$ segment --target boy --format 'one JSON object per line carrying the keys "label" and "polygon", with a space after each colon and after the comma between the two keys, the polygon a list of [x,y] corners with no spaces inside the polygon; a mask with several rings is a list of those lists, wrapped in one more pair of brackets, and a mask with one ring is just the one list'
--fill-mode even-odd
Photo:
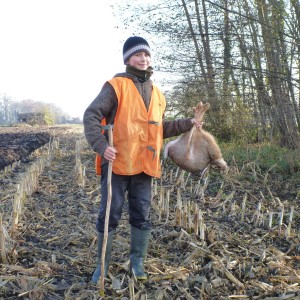
{"label": "boy", "polygon": [[[161,173],[160,164],[160,153],[163,143],[163,138],[177,136],[190,130],[194,124],[201,126],[195,119],[180,119],[172,121],[162,121],[166,105],[165,98],[161,92],[152,82],[150,78],[153,73],[151,65],[151,51],[148,43],[144,38],[137,36],[131,36],[125,42],[123,48],[123,60],[126,67],[126,72],[117,74],[110,80],[105,83],[99,94],[86,110],[83,119],[85,136],[94,151],[102,157],[101,170],[101,203],[96,227],[98,232],[98,263],[92,277],[92,282],[96,283],[100,277],[102,248],[107,196],[107,185],[108,161],[113,162],[112,185],[112,194],[105,262],[105,277],[108,270],[114,234],[120,220],[126,191],[128,192],[129,215],[129,221],[131,228],[130,265],[130,272],[134,273],[137,279],[141,280],[148,279],[144,269],[144,262],[151,233],[151,224],[149,215],[151,195],[151,183],[152,177],[160,177]],[[113,135],[114,147],[110,147],[107,140],[107,134],[103,135],[101,124],[104,118],[107,124],[113,124]]]}

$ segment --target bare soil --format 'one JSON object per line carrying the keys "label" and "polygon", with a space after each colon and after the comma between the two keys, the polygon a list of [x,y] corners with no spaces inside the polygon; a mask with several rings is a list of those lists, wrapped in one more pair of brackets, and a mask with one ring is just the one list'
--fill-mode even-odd
{"label": "bare soil", "polygon": [[34,150],[39,148],[49,142],[50,139],[63,132],[67,129],[64,127],[54,126],[34,127],[27,125],[23,124],[15,127],[0,127],[0,170],[3,170],[6,166],[10,165],[14,162],[19,161],[26,161],[28,157]]}

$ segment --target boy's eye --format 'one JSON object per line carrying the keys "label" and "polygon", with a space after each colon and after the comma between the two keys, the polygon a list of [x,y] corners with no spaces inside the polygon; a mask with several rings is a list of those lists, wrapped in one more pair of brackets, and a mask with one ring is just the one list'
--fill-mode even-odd
{"label": "boy's eye", "polygon": [[140,53],[136,53],[135,56],[144,56],[142,55],[149,57],[149,54],[146,52],[138,52]]}

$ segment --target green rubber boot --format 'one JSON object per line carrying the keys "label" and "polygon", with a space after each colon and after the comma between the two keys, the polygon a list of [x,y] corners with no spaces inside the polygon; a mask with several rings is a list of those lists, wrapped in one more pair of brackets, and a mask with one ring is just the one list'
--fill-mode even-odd
{"label": "green rubber boot", "polygon": [[[98,232],[98,262],[95,270],[92,276],[91,282],[92,281],[93,283],[97,283],[101,275],[101,270],[102,258],[101,260],[102,252],[102,244],[103,246],[104,233]],[[111,254],[112,244],[114,236],[115,230],[108,232],[108,235],[106,248],[105,261],[104,266],[105,278],[106,276],[108,271]]]}
{"label": "green rubber boot", "polygon": [[135,277],[139,280],[145,280],[147,279],[147,275],[144,270],[144,263],[147,252],[150,236],[151,238],[151,230],[144,230],[131,226],[131,238],[130,261],[130,273],[134,273]]}

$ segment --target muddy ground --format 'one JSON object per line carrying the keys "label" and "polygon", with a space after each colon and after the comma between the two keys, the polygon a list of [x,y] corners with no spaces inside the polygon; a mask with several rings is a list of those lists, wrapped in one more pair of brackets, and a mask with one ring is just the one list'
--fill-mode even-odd
{"label": "muddy ground", "polygon": [[6,166],[10,165],[14,162],[19,161],[27,161],[29,156],[35,149],[39,148],[49,142],[50,139],[67,131],[67,128],[65,127],[54,126],[34,127],[24,124],[18,126],[12,127],[0,127],[0,170],[3,170]]}
{"label": "muddy ground", "polygon": [[[109,275],[105,282],[105,299],[208,299],[300,299],[300,244],[299,239],[300,221],[298,200],[294,193],[285,193],[286,184],[259,171],[259,167],[251,164],[242,168],[232,164],[228,175],[211,172],[203,181],[195,175],[186,174],[179,180],[180,170],[169,161],[163,161],[164,174],[161,180],[154,180],[152,210],[153,232],[146,263],[149,280],[137,283],[128,273],[130,231],[126,206],[115,237]],[[37,128],[0,128],[0,144],[6,161],[21,160],[13,169],[0,171],[0,212],[3,218],[5,261],[1,255],[0,274],[0,299],[100,299],[99,288],[89,282],[95,265],[97,237],[95,226],[100,199],[99,177],[94,174],[94,154],[85,142],[81,127]],[[54,138],[57,143],[52,156],[47,159],[34,191],[25,200],[16,230],[12,235],[12,205],[20,178],[24,177],[30,166],[47,153],[47,143]],[[182,201],[181,224],[176,223],[176,209],[179,197]],[[200,223],[199,232],[195,232],[196,218]],[[30,154],[32,149],[44,145],[41,149]],[[11,145],[9,152],[5,145]],[[197,211],[197,219],[193,211]],[[195,203],[200,210],[195,209]]]}

